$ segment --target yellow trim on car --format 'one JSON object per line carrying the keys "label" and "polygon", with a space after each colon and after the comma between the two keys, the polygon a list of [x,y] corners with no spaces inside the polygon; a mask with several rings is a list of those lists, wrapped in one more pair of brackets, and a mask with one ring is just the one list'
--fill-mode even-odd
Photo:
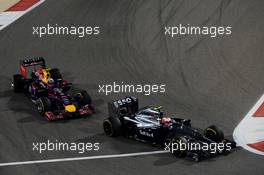
{"label": "yellow trim on car", "polygon": [[76,107],[73,105],[66,105],[65,108],[65,112],[76,112]]}
{"label": "yellow trim on car", "polygon": [[212,131],[215,135],[217,134],[216,131],[210,128],[207,128],[208,131]]}

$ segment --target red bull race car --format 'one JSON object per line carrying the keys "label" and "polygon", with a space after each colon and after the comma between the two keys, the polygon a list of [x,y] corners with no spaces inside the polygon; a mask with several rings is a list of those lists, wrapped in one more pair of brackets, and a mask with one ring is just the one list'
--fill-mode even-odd
{"label": "red bull race car", "polygon": [[72,84],[63,79],[59,69],[55,68],[52,69],[47,67],[44,58],[40,57],[36,58],[30,59],[20,61],[20,69],[21,73],[13,75],[13,79],[11,85],[15,93],[23,93],[30,98],[32,102],[36,105],[37,109],[41,115],[45,117],[47,120],[51,121],[68,118],[75,117],[91,115],[94,110],[91,99],[90,95],[84,90],[80,90],[80,92],[74,93],[72,91]]}

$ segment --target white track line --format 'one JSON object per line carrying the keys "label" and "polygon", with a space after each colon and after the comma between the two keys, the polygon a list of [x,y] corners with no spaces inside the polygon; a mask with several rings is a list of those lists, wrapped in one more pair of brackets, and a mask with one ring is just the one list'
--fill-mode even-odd
{"label": "white track line", "polygon": [[24,161],[16,162],[0,163],[0,167],[11,166],[22,165],[39,164],[47,163],[62,162],[72,161],[87,160],[102,159],[117,158],[128,157],[143,156],[147,155],[162,154],[170,152],[168,151],[162,150],[164,151],[141,152],[135,153],[120,154],[110,155],[103,155],[95,156],[83,157],[65,158],[52,159],[42,160]]}

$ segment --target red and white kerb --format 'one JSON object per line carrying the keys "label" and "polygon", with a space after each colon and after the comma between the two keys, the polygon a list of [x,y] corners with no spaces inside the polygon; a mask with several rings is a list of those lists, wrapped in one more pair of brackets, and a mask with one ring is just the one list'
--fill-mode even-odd
{"label": "red and white kerb", "polygon": [[45,1],[46,0],[20,0],[19,2],[15,4],[11,7],[5,11],[1,13],[0,14],[0,30],[4,29],[6,27],[21,17],[25,14],[33,9]]}
{"label": "red and white kerb", "polygon": [[238,145],[241,146],[249,151],[250,151],[257,154],[264,155],[264,94],[257,102],[235,129],[233,135],[234,138]]}

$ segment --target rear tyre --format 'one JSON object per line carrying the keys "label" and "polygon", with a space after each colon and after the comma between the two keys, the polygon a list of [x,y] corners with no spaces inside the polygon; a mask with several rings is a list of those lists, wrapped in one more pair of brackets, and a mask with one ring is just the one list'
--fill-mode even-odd
{"label": "rear tyre", "polygon": [[24,80],[22,76],[23,75],[17,74],[13,76],[13,89],[15,93],[20,93],[24,91],[24,83],[25,85]]}
{"label": "rear tyre", "polygon": [[103,128],[106,135],[111,137],[115,137],[121,135],[121,128],[122,126],[120,121],[119,118],[115,117],[110,117],[106,119],[103,122]]}
{"label": "rear tyre", "polygon": [[62,76],[59,70],[60,69],[55,68],[50,70],[50,74],[51,78],[55,80],[62,79]]}
{"label": "rear tyre", "polygon": [[51,101],[46,97],[42,97],[40,98],[36,101],[36,105],[38,112],[42,115],[44,115],[46,111],[47,112],[51,110]]}
{"label": "rear tyre", "polygon": [[224,134],[220,128],[214,125],[212,125],[208,127],[204,130],[204,133],[205,137],[209,138],[209,139],[214,141],[218,143],[223,141],[224,139]]}

